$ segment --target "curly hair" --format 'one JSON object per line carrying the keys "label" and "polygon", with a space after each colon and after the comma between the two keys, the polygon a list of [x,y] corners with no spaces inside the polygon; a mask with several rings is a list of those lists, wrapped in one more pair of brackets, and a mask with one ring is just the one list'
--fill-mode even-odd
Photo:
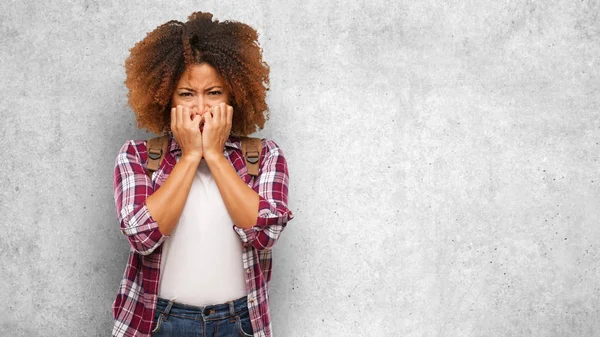
{"label": "curly hair", "polygon": [[128,89],[128,102],[135,114],[138,126],[158,134],[170,129],[170,108],[171,99],[177,83],[188,65],[204,63],[210,64],[224,80],[226,88],[230,93],[231,100],[230,104],[234,110],[231,133],[240,136],[245,136],[263,128],[269,114],[265,93],[269,90],[269,67],[262,59],[262,51],[258,42],[258,33],[251,26],[235,21],[213,21],[213,15],[205,12],[195,12],[190,15],[185,23],[174,20],[161,25],[149,33],[130,50],[130,54],[125,63],[126,77],[125,84]]}

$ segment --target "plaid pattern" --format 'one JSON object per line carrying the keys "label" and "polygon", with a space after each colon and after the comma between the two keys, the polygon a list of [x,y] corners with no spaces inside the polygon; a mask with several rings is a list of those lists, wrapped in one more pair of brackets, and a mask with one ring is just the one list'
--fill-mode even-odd
{"label": "plaid pattern", "polygon": [[[114,175],[114,195],[121,231],[127,238],[131,246],[128,262],[113,307],[114,324],[111,336],[150,336],[158,294],[162,243],[167,237],[159,231],[157,222],[151,216],[145,204],[145,199],[163,184],[181,155],[181,149],[173,137],[173,133],[169,133],[169,145],[161,166],[150,179],[145,172],[144,164],[147,159],[146,140],[130,140],[123,145],[116,159]],[[233,226],[233,230],[238,234],[243,246],[242,260],[245,271],[249,313],[255,337],[268,337],[272,336],[268,299],[269,285],[271,277],[271,250],[289,220],[293,219],[293,214],[287,207],[288,181],[287,164],[282,152],[274,142],[266,139],[262,139],[261,165],[257,179],[248,175],[241,149],[241,144],[238,138],[231,136],[226,143],[224,151],[225,155],[237,172],[240,178],[260,196],[258,217],[256,225],[248,230]]]}

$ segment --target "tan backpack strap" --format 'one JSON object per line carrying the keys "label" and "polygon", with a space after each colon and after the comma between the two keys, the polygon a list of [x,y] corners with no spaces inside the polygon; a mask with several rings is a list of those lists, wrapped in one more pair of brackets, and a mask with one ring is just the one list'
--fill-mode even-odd
{"label": "tan backpack strap", "polygon": [[147,174],[151,177],[154,171],[158,170],[163,159],[166,153],[169,139],[169,135],[163,135],[163,136],[152,138],[147,141],[147,150],[148,158],[146,168]]}
{"label": "tan backpack strap", "polygon": [[260,163],[260,159],[262,150],[262,141],[260,138],[242,137],[241,139],[242,153],[248,170],[248,174],[256,177],[258,175]]}

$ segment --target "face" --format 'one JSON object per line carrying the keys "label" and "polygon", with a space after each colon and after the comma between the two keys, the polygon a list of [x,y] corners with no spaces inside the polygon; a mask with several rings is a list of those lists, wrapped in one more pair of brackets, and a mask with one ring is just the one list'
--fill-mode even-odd
{"label": "face", "polygon": [[229,93],[227,92],[222,79],[213,67],[207,63],[189,65],[179,80],[174,91],[171,102],[172,107],[179,105],[189,108],[193,113],[202,115],[206,112],[213,106],[223,102],[229,104]]}

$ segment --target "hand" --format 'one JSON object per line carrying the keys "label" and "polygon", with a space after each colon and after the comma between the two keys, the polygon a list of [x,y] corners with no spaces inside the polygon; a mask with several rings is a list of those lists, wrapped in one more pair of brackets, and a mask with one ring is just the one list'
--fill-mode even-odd
{"label": "hand", "polygon": [[203,156],[207,161],[223,155],[224,146],[230,134],[232,123],[233,108],[225,103],[221,103],[214,106],[207,112],[203,115],[204,119],[204,126],[202,134]]}
{"label": "hand", "polygon": [[203,116],[194,112],[188,108],[181,105],[171,108],[171,124],[170,126],[175,139],[181,148],[182,150],[182,157],[184,156],[189,157],[200,162],[203,155],[203,141],[199,126],[203,118]]}

